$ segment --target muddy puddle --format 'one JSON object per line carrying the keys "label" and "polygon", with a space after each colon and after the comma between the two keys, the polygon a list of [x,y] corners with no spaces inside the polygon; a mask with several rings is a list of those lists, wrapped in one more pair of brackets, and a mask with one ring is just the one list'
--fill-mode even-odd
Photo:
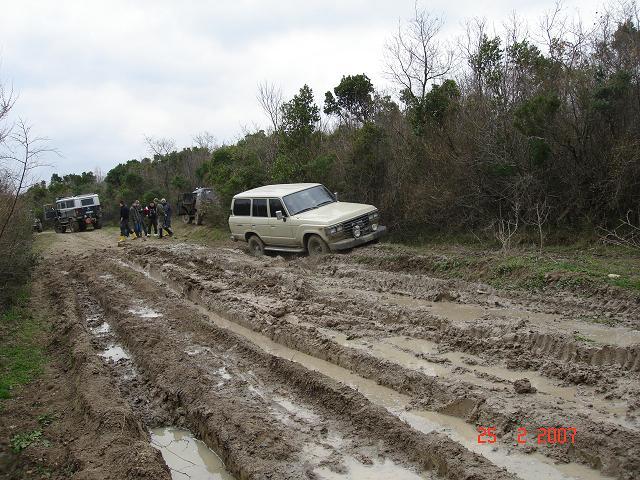
{"label": "muddy puddle", "polygon": [[[561,399],[570,402],[576,402],[584,406],[590,405],[596,411],[591,413],[593,418],[609,421],[626,427],[637,428],[637,423],[625,420],[627,405],[624,401],[617,402],[610,400],[606,400],[595,394],[595,388],[586,386],[566,385],[558,385],[553,380],[534,371],[512,369],[499,365],[487,365],[483,359],[472,354],[457,352],[451,352],[439,353],[438,344],[429,340],[398,336],[381,339],[380,343],[387,343],[394,346],[410,355],[434,355],[450,361],[450,369],[440,365],[435,365],[432,370],[438,372],[451,372],[455,367],[460,367],[501,379],[507,382],[514,382],[522,378],[527,378],[540,394]],[[456,377],[477,385],[491,384],[471,374],[457,374]],[[422,373],[429,374],[429,369],[421,369]],[[385,358],[394,362],[394,355]],[[373,349],[372,354],[379,353]],[[366,341],[375,342],[372,338]]]}
{"label": "muddy puddle", "polygon": [[383,462],[379,461],[372,461],[371,464],[364,464],[353,457],[349,456],[343,459],[343,467],[344,471],[339,472],[335,472],[326,467],[315,469],[314,472],[319,479],[332,480],[343,480],[347,479],[354,480],[386,480],[390,479],[397,480],[420,480],[432,477],[429,476],[422,476],[415,473],[402,466],[398,465],[387,459]]}
{"label": "muddy puddle", "polygon": [[112,361],[116,362],[123,359],[131,359],[130,355],[126,352],[122,346],[116,344],[112,344],[107,347],[104,351],[98,353],[98,355],[108,360],[112,360]]}
{"label": "muddy puddle", "polygon": [[[542,478],[552,480],[583,479],[587,480],[608,479],[599,472],[579,464],[573,463],[555,465],[553,460],[540,454],[525,454],[496,445],[477,444],[477,434],[475,427],[456,417],[429,411],[407,411],[410,401],[410,397],[365,378],[337,365],[284,346],[257,332],[217,315],[194,301],[183,299],[205,316],[216,326],[227,329],[245,338],[270,354],[301,364],[307,369],[319,372],[358,391],[373,403],[385,408],[391,413],[408,422],[413,428],[426,433],[434,431],[442,432],[456,441],[464,442],[466,447],[488,458],[499,467],[503,467],[524,480],[538,480]],[[179,286],[175,287],[158,272],[146,270],[137,265],[126,265],[165,285],[182,296]],[[333,478],[351,478],[342,476]]]}
{"label": "muddy puddle", "polygon": [[[503,366],[489,365],[479,357],[467,353],[453,352],[440,353],[437,344],[428,340],[405,337],[391,337],[380,339],[365,337],[349,340],[345,334],[320,326],[317,330],[340,345],[363,350],[378,358],[398,364],[405,368],[416,370],[428,376],[454,377],[471,384],[489,388],[500,387],[511,390],[511,383],[523,378],[528,378],[541,395],[558,398],[568,402],[576,402],[583,406],[591,405],[594,410],[591,417],[612,422],[630,428],[637,428],[637,424],[625,419],[627,405],[625,401],[616,402],[604,399],[595,395],[595,388],[556,385],[552,380],[535,372],[509,369]],[[476,373],[488,375],[504,383],[499,383],[479,377]],[[432,357],[428,360],[420,358],[420,354]],[[470,369],[469,373],[463,372]]]}
{"label": "muddy puddle", "polygon": [[590,340],[597,343],[614,345],[624,347],[640,343],[640,331],[623,327],[614,327],[581,321],[564,319],[557,315],[529,311],[507,307],[487,307],[479,305],[455,303],[446,301],[434,302],[401,295],[384,294],[382,298],[388,303],[399,306],[428,308],[433,314],[446,318],[454,322],[469,322],[489,314],[493,316],[505,317],[511,320],[525,320],[529,323],[546,329],[550,326],[558,328],[569,333],[578,332]]}
{"label": "muddy puddle", "polygon": [[151,444],[161,452],[164,459],[171,471],[172,480],[235,480],[233,476],[226,470],[223,461],[201,441],[197,439],[187,430],[168,427],[151,429]]}
{"label": "muddy puddle", "polygon": [[90,331],[95,335],[101,335],[109,333],[111,331],[111,327],[110,326],[107,322],[103,322],[103,323],[96,327],[94,327],[90,328]]}
{"label": "muddy puddle", "polygon": [[434,314],[456,323],[465,323],[488,316],[499,317],[513,321],[525,320],[530,324],[538,326],[544,331],[552,327],[569,334],[578,334],[595,343],[613,345],[625,347],[640,343],[640,330],[623,327],[612,327],[607,325],[563,318],[559,315],[550,314],[509,307],[491,307],[474,304],[459,303],[448,301],[432,301],[416,298],[408,295],[385,293],[381,294],[354,289],[344,288],[339,289],[331,288],[324,288],[325,291],[332,292],[339,296],[350,295],[363,298],[368,298],[374,295],[382,302],[391,305],[417,309],[425,309]]}
{"label": "muddy puddle", "polygon": [[[479,444],[477,440],[478,433],[473,426],[458,418],[433,412],[421,411],[411,411],[409,412],[402,412],[398,415],[415,428],[424,431],[437,431],[445,434],[468,449],[487,458],[497,465],[504,467],[524,480],[535,480],[570,479],[581,480],[614,479],[614,477],[605,476],[597,471],[576,463],[555,464],[548,458],[538,453],[521,454],[515,453],[506,453],[502,448],[484,444]],[[534,443],[534,439],[528,438],[529,442]]]}
{"label": "muddy puddle", "polygon": [[128,311],[133,314],[142,318],[155,318],[162,317],[162,313],[160,313],[148,307],[135,307],[128,310]]}

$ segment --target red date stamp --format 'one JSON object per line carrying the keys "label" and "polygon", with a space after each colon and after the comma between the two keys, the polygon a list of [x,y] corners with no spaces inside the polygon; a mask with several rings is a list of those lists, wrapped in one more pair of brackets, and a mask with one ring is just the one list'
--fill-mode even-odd
{"label": "red date stamp", "polygon": [[[577,430],[573,427],[538,427],[537,434],[532,440],[537,442],[538,445],[554,445],[575,444]],[[478,433],[477,440],[478,444],[494,444],[497,440],[496,427],[491,427],[479,426],[477,429]],[[527,443],[529,439],[527,428],[521,426],[517,428],[516,439],[517,443],[523,445]]]}

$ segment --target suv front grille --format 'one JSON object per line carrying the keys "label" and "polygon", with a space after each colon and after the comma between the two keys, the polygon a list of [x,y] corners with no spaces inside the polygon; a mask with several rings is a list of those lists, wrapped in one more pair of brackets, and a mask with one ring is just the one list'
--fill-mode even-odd
{"label": "suv front grille", "polygon": [[343,231],[347,236],[353,236],[353,227],[356,225],[360,226],[360,230],[362,235],[368,234],[372,231],[369,219],[369,213],[343,223]]}

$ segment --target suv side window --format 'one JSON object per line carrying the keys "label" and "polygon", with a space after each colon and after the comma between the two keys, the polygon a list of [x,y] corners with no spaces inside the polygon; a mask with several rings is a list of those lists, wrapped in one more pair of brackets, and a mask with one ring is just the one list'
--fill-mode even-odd
{"label": "suv side window", "polygon": [[278,198],[270,198],[269,201],[270,216],[275,218],[276,216],[276,211],[281,211],[284,217],[288,216],[287,215],[287,214],[283,207],[281,200]]}
{"label": "suv side window", "polygon": [[251,208],[251,199],[235,199],[233,206],[233,216],[250,216]]}
{"label": "suv side window", "polygon": [[267,199],[253,199],[253,206],[252,217],[268,217],[267,208]]}

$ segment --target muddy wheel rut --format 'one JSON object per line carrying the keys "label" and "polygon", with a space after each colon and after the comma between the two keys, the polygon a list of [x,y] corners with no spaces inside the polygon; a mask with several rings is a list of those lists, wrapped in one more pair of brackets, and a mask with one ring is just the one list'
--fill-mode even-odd
{"label": "muddy wheel rut", "polygon": [[[440,350],[433,353],[420,352],[412,343],[424,341],[410,327],[427,321],[443,323],[443,318],[423,314],[413,315],[409,312],[385,311],[385,303],[351,301],[351,309],[346,309],[342,299],[328,298],[323,290],[317,293],[315,265],[300,267],[300,261],[288,266],[286,262],[270,260],[261,263],[252,259],[243,261],[241,253],[232,252],[166,251],[139,249],[128,261],[172,286],[184,296],[254,331],[258,331],[287,346],[344,367],[408,396],[411,400],[410,409],[423,409],[460,418],[472,425],[497,425],[506,448],[516,441],[516,426],[525,426],[534,433],[537,426],[571,424],[581,432],[582,445],[537,449],[538,453],[560,462],[575,461],[625,479],[636,469],[634,448],[639,438],[633,403],[634,382],[623,378],[627,374],[620,364],[604,364],[614,372],[612,378],[625,379],[619,384],[609,378],[591,386],[565,382],[564,386],[537,372],[516,370],[506,361],[502,369],[484,365],[474,370],[473,364],[484,360],[471,354],[468,349],[455,350],[444,342],[430,341]],[[528,374],[540,385],[540,392],[522,396],[513,391],[514,379]],[[564,361],[568,368],[586,369],[585,362],[569,359]],[[455,358],[456,353],[460,362],[449,365],[447,355]],[[355,304],[363,312],[359,315],[351,313]],[[429,366],[441,375],[426,375]],[[503,357],[508,361],[512,353],[502,349]],[[576,478],[586,478],[587,472],[579,472]],[[518,446],[513,449],[512,455],[524,449]]]}
{"label": "muddy wheel rut", "polygon": [[[620,313],[621,322],[618,327],[589,323],[574,298],[548,299],[496,292],[476,284],[435,279],[421,273],[392,268],[381,249],[367,249],[368,260],[364,266],[354,255],[337,255],[319,259],[250,257],[238,249],[152,243],[93,252],[63,271],[53,263],[48,282],[66,285],[52,301],[58,311],[72,310],[74,315],[64,314],[65,338],[83,342],[81,358],[90,358],[92,373],[110,384],[110,396],[128,426],[122,438],[131,437],[145,453],[132,468],[160,472],[156,478],[185,478],[176,467],[168,468],[153,442],[174,428],[190,432],[220,457],[229,475],[239,478],[413,478],[633,479],[640,470],[640,339],[633,320],[633,306],[621,298],[609,303],[604,295],[592,295],[585,308]],[[576,428],[575,442],[540,445],[536,442],[538,427]],[[478,444],[478,427],[495,427],[497,443]],[[80,390],[86,378],[78,373],[73,375]]]}

